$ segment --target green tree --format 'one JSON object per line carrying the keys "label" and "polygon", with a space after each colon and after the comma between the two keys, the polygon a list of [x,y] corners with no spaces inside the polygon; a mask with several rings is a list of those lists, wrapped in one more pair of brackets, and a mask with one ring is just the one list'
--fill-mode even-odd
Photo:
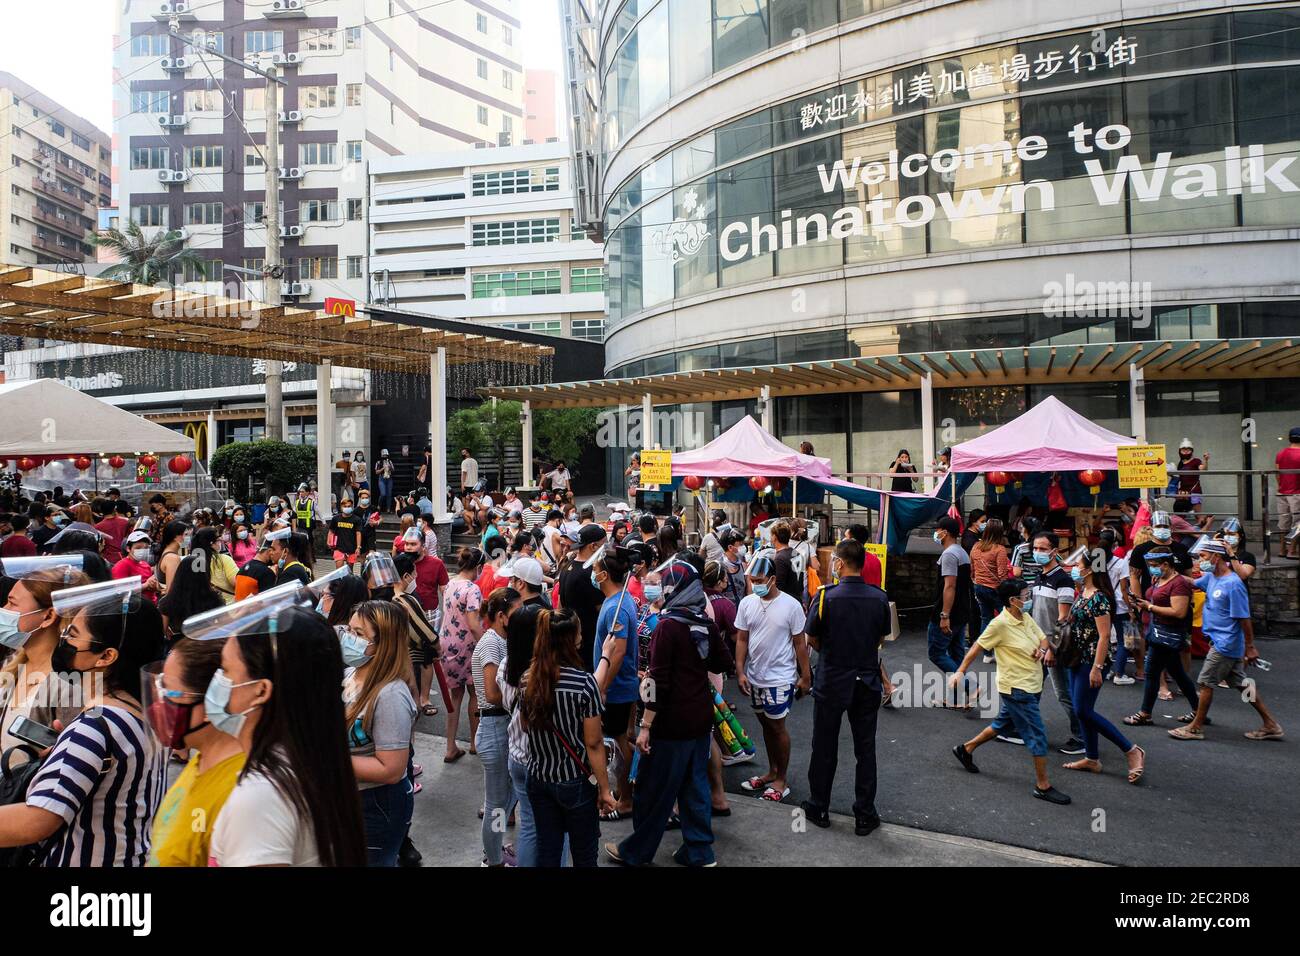
{"label": "green tree", "polygon": [[270,494],[284,494],[316,475],[316,446],[300,445],[267,439],[252,442],[236,443],[220,446],[212,456],[211,474],[213,478],[226,478],[233,496],[239,497],[246,493],[251,479],[265,482]]}
{"label": "green tree", "polygon": [[575,464],[585,450],[591,445],[598,428],[599,410],[590,408],[539,409],[534,418],[534,439],[539,457],[551,463],[562,460],[571,465]]}
{"label": "green tree", "polygon": [[[181,233],[176,230],[161,230],[152,236],[146,236],[137,223],[129,221],[125,230],[109,229],[94,236],[95,244],[116,254],[121,259],[101,272],[101,278],[151,285],[174,282],[174,278],[187,266],[201,270],[205,263],[195,251],[184,248]],[[221,276],[207,277],[212,281],[221,281]]]}
{"label": "green tree", "polygon": [[474,407],[461,409],[448,420],[448,435],[455,449],[468,448],[474,457],[489,454],[496,465],[499,479],[504,482],[506,449],[511,446],[519,447],[522,441],[522,426],[520,420],[522,405],[517,402],[499,401],[495,403],[488,401]]}

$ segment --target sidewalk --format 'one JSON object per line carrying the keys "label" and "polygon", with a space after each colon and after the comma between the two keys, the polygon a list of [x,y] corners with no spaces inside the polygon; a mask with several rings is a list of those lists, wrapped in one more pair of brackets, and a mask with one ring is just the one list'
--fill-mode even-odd
{"label": "sidewalk", "polygon": [[[969,838],[929,832],[887,823],[867,838],[853,835],[853,818],[832,813],[833,826],[826,830],[803,824],[796,805],[767,803],[748,796],[729,794],[732,816],[714,821],[715,849],[720,866],[1090,866],[1099,864]],[[481,858],[480,820],[476,817],[483,795],[482,769],[476,757],[468,754],[452,765],[443,764],[445,737],[416,733],[416,761],[424,767],[423,791],[416,795],[411,835],[427,866],[478,866]],[[602,841],[620,839],[631,830],[631,821],[601,824]],[[668,832],[655,862],[672,868],[671,853],[679,844],[676,833]],[[602,853],[601,864],[613,866]],[[513,841],[513,827],[505,839]]]}

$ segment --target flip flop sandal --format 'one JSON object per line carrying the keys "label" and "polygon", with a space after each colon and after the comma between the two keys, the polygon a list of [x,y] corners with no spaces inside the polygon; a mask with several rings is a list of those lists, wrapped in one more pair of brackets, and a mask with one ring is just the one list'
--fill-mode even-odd
{"label": "flip flop sandal", "polygon": [[782,791],[778,792],[775,788],[770,786],[761,793],[760,799],[766,800],[779,803],[789,796],[791,791],[788,786]]}
{"label": "flip flop sandal", "polygon": [[413,764],[413,779],[421,776],[424,772],[424,768],[419,764]]}
{"label": "flip flop sandal", "polygon": [[676,813],[672,813],[669,818],[665,826],[665,830],[680,830],[682,826],[680,816]]}
{"label": "flip flop sandal", "polygon": [[1261,729],[1248,732],[1244,734],[1246,738],[1259,741],[1270,740],[1280,740],[1284,738],[1284,731],[1266,731]]}
{"label": "flip flop sandal", "polygon": [[437,707],[431,704],[426,704],[421,709],[421,714],[428,717],[437,716],[439,712]]}
{"label": "flip flop sandal", "polygon": [[741,789],[750,792],[758,792],[768,784],[769,780],[760,776],[755,776],[741,783]]}
{"label": "flip flop sandal", "polygon": [[607,813],[601,813],[598,818],[603,822],[617,822],[623,818],[623,814],[618,810],[616,809]]}
{"label": "flip flop sandal", "polygon": [[1122,719],[1122,723],[1129,726],[1139,726],[1150,725],[1154,722],[1150,716],[1144,716],[1138,712]]}
{"label": "flip flop sandal", "polygon": [[1160,700],[1165,701],[1171,701],[1175,698],[1172,692],[1166,691],[1160,691],[1158,696]]}
{"label": "flip flop sandal", "polygon": [[1204,736],[1202,732],[1198,730],[1192,730],[1185,726],[1167,731],[1171,738],[1182,740],[1203,740]]}
{"label": "flip flop sandal", "polygon": [[413,783],[412,793],[413,795],[418,794],[423,791],[422,783],[417,781]]}
{"label": "flip flop sandal", "polygon": [[[1195,712],[1190,712],[1177,718],[1180,723],[1187,724],[1192,722],[1195,718]],[[1208,716],[1204,719],[1203,724],[1208,726],[1212,725],[1212,721]]]}
{"label": "flip flop sandal", "polygon": [[442,762],[450,764],[457,761],[466,755],[465,751],[459,750],[453,755],[444,757]]}

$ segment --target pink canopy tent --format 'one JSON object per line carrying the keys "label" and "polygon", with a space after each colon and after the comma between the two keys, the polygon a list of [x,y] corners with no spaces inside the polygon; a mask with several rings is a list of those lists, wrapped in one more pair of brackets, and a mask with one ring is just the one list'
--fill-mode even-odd
{"label": "pink canopy tent", "polygon": [[1016,419],[979,437],[952,447],[950,470],[956,473],[983,472],[994,470],[1027,472],[1070,471],[1086,469],[1113,470],[1117,468],[1117,445],[1137,444],[1133,438],[1107,430],[1083,417],[1053,396],[1049,396]]}
{"label": "pink canopy tent", "polygon": [[672,460],[673,477],[693,475],[739,477],[759,475],[769,477],[807,478],[823,480],[831,477],[831,463],[829,459],[804,455],[786,446],[765,430],[750,416],[746,415],[724,433],[695,451],[675,453]]}

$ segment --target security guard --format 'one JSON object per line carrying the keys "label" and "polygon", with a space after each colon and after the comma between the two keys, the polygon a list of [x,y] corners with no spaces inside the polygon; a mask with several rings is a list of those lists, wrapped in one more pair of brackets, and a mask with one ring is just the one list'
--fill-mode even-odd
{"label": "security guard", "polygon": [[292,506],[297,531],[307,534],[309,552],[314,566],[314,530],[316,522],[316,503],[309,491],[307,483],[303,482],[299,484]]}
{"label": "security guard", "polygon": [[865,551],[861,543],[849,537],[836,544],[831,571],[839,577],[839,583],[821,588],[811,603],[806,630],[810,645],[820,653],[813,691],[814,709],[811,755],[809,769],[810,798],[801,804],[809,821],[822,828],[831,826],[828,811],[839,746],[841,719],[847,711],[854,744],[856,767],[854,815],[856,835],[867,836],[881,823],[874,804],[877,786],[875,740],[877,719],[882,696],[878,647],[891,630],[887,593],[862,579]]}

